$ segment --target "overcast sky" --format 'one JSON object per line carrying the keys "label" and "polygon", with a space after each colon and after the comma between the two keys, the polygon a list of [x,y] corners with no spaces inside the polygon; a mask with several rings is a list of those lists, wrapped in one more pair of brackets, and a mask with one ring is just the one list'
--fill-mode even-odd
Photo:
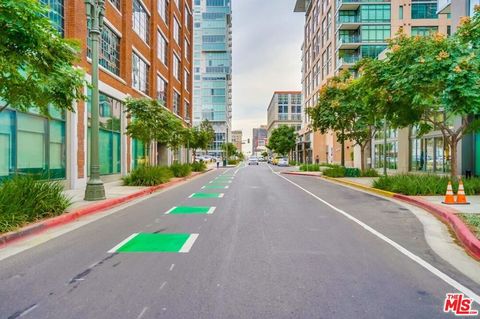
{"label": "overcast sky", "polygon": [[[295,0],[232,0],[233,20],[233,129],[239,129],[243,131],[244,140],[252,137],[252,129],[262,124],[267,124],[267,108],[274,91],[283,90],[301,90],[301,47],[303,40],[304,13],[293,13]],[[243,145],[243,152],[251,151],[251,145]]]}

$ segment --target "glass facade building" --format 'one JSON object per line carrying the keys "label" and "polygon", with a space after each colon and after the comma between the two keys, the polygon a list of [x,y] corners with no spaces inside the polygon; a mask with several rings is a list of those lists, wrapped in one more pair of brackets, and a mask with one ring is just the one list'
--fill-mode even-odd
{"label": "glass facade building", "polygon": [[215,140],[208,152],[212,155],[218,156],[222,154],[221,148],[224,143],[231,140],[231,116],[232,100],[231,96],[232,84],[232,49],[231,16],[232,12],[230,0],[194,0],[194,39],[193,44],[194,76],[193,81],[194,85],[193,100],[193,124],[198,125],[205,120],[210,121],[215,131]]}

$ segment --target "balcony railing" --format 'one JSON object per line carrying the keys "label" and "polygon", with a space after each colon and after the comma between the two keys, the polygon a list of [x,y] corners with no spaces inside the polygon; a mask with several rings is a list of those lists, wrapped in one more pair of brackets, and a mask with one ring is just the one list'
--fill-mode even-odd
{"label": "balcony railing", "polygon": [[361,56],[359,55],[345,55],[337,60],[337,69],[338,69],[344,66],[351,65],[352,65],[358,62],[361,58]]}
{"label": "balcony railing", "polygon": [[347,23],[347,24],[356,23],[360,23],[361,21],[361,17],[359,16],[338,16],[337,22],[338,24],[342,24]]}

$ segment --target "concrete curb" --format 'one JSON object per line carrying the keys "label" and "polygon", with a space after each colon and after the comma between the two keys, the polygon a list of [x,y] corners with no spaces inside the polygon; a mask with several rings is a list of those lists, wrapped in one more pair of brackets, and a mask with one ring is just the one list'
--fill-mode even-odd
{"label": "concrete curb", "polygon": [[323,178],[328,180],[347,185],[362,189],[367,191],[376,193],[383,196],[390,197],[394,197],[395,193],[378,189],[374,188],[350,181],[337,179],[338,178],[333,178],[325,176],[323,176]]}
{"label": "concrete curb", "polygon": [[480,261],[480,241],[471,231],[468,227],[455,213],[452,209],[451,209],[434,204],[413,196],[408,196],[377,189],[353,182],[323,176],[327,180],[355,187],[366,191],[375,193],[384,196],[393,198],[419,207],[429,212],[437,217],[452,229],[459,242],[463,246],[467,253],[475,259]]}
{"label": "concrete curb", "polygon": [[322,177],[321,175],[317,174],[306,173],[292,172],[280,172],[280,174],[290,175],[303,176],[321,177]]}
{"label": "concrete curb", "polygon": [[105,200],[79,209],[26,226],[18,230],[1,235],[0,236],[0,249],[11,243],[40,233],[54,227],[70,223],[78,219],[83,216],[92,215],[115,207],[120,205],[151,194],[163,189],[169,188],[175,185],[193,178],[213,170],[214,169],[208,169],[203,172],[193,172],[190,176],[173,180],[163,184],[150,187],[125,196]]}
{"label": "concrete curb", "polygon": [[458,239],[469,255],[478,260],[480,260],[480,241],[472,232],[469,228],[456,214],[452,209],[431,203],[416,197],[399,194],[395,194],[394,198],[414,205],[424,209],[438,217],[452,229]]}

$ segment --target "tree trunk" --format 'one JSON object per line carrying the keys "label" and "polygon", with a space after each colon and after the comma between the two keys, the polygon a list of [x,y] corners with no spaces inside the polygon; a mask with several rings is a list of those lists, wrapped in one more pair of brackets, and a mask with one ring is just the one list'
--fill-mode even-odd
{"label": "tree trunk", "polygon": [[366,143],[362,145],[360,145],[361,149],[361,170],[362,172],[365,171],[365,150],[367,143]]}
{"label": "tree trunk", "polygon": [[194,164],[196,160],[196,149],[192,149],[193,160]]}
{"label": "tree trunk", "polygon": [[[345,139],[342,139],[341,142],[341,166],[345,167]],[[342,131],[342,136],[343,134],[343,129]]]}
{"label": "tree trunk", "polygon": [[458,175],[457,162],[457,155],[458,145],[459,139],[458,141],[457,136],[451,136],[449,139],[449,143],[451,150],[451,177],[452,181],[457,179]]}
{"label": "tree trunk", "polygon": [[0,108],[0,112],[4,111],[9,105],[8,102],[7,104],[1,107]]}

